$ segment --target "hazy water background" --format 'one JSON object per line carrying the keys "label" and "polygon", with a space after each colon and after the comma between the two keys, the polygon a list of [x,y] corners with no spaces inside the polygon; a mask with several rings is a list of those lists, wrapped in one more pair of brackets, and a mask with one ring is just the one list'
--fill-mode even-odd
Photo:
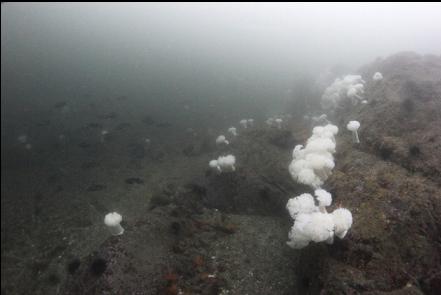
{"label": "hazy water background", "polygon": [[[264,4],[172,4],[71,4],[46,4],[42,3],[14,4],[2,4],[2,126],[2,136],[9,134],[7,126],[23,124],[36,116],[45,116],[53,104],[62,101],[70,102],[69,112],[81,112],[80,106],[94,101],[103,110],[110,106],[107,99],[122,96],[130,97],[125,112],[139,110],[139,106],[160,113],[165,120],[189,120],[188,113],[183,108],[190,109],[195,126],[202,121],[223,121],[224,115],[235,122],[238,118],[269,114],[283,110],[285,102],[296,98],[295,81],[313,81],[325,68],[340,64],[346,69],[351,70],[378,57],[404,50],[411,50],[421,53],[441,53],[440,6],[435,4]],[[11,140],[15,139],[15,134],[11,134]]]}

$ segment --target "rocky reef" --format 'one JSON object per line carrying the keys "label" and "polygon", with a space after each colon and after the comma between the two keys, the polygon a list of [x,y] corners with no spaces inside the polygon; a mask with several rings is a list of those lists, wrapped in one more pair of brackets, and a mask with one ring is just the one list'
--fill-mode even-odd
{"label": "rocky reef", "polygon": [[[241,130],[228,146],[215,147],[213,134],[205,133],[174,143],[172,153],[160,147],[133,146],[129,148],[129,158],[139,164],[120,180],[87,187],[85,193],[92,215],[97,217],[75,227],[94,228],[86,233],[95,233],[103,241],[82,251],[78,249],[58,259],[65,264],[65,270],[54,269],[48,261],[36,271],[34,278],[44,274],[47,284],[33,285],[33,294],[353,294],[439,294],[441,287],[441,56],[422,56],[412,53],[400,53],[364,66],[358,71],[366,80],[364,96],[367,102],[356,106],[342,105],[329,119],[341,129],[336,139],[335,169],[323,187],[333,195],[332,210],[341,206],[350,209],[353,215],[353,226],[345,238],[331,244],[311,244],[302,250],[294,250],[285,245],[292,221],[285,207],[288,198],[312,190],[291,180],[288,170],[294,146],[305,142],[311,133],[311,125],[298,117],[287,119],[280,130],[257,122],[254,127]],[[108,210],[97,197],[101,192],[110,194],[117,182],[126,190],[111,197],[128,205],[124,208],[136,208],[138,213],[123,219],[124,235],[107,237],[101,218]],[[217,173],[208,167],[208,161],[228,152],[236,156],[236,171],[229,173]],[[349,120],[357,120],[361,123],[359,144],[354,144],[345,126]],[[3,283],[7,277],[2,274],[2,294],[17,288]],[[69,247],[63,239],[64,246],[51,255],[59,258]],[[374,83],[371,78],[378,70],[385,78]],[[81,169],[87,171],[99,168],[89,164]],[[12,256],[5,258],[8,265],[16,262]],[[35,201],[45,205],[45,198],[41,197]],[[155,123],[148,117],[143,124]],[[145,160],[146,169],[138,163]],[[156,176],[152,167],[161,173]]]}

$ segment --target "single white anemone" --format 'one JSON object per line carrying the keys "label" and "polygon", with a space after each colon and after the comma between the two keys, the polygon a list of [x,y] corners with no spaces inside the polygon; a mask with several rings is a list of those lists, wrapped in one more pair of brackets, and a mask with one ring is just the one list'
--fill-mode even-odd
{"label": "single white anemone", "polygon": [[111,212],[113,213],[109,213],[105,216],[104,221],[105,224],[108,228],[112,235],[121,235],[124,233],[124,229],[120,224],[122,220],[122,216],[116,212]]}
{"label": "single white anemone", "polygon": [[357,121],[349,121],[349,123],[347,125],[347,129],[353,133],[353,141],[356,143],[360,143],[357,130],[359,129],[360,125],[361,124]]}

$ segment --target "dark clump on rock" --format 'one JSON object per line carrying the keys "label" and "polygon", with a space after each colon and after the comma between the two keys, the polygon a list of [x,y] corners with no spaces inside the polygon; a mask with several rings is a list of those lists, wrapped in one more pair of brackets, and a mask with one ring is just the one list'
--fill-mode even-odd
{"label": "dark clump on rock", "polygon": [[268,137],[269,142],[274,145],[282,149],[292,149],[296,144],[296,140],[293,136],[292,134],[293,133],[288,130],[272,130],[271,134]]}
{"label": "dark clump on rock", "polygon": [[415,145],[413,145],[409,147],[409,153],[412,157],[416,157],[420,155],[421,153],[421,151],[419,147]]}
{"label": "dark clump on rock", "polygon": [[404,111],[406,111],[408,113],[412,112],[415,108],[415,104],[414,101],[410,98],[405,98],[407,99],[403,100],[402,105],[401,105]]}
{"label": "dark clump on rock", "polygon": [[201,155],[209,152],[213,150],[213,144],[210,137],[205,136],[203,137],[191,138],[192,141],[183,146],[182,152],[185,156],[190,157],[200,156]]}
{"label": "dark clump on rock", "polygon": [[67,270],[69,274],[73,274],[77,271],[81,264],[81,262],[79,258],[74,258],[69,262],[67,266]]}
{"label": "dark clump on rock", "polygon": [[51,274],[47,277],[47,282],[51,285],[55,285],[59,284],[61,280],[59,276],[56,274],[53,273]]}
{"label": "dark clump on rock", "polygon": [[389,160],[391,156],[393,153],[393,149],[389,147],[385,146],[383,146],[379,148],[379,153],[380,157],[384,160]]}
{"label": "dark clump on rock", "polygon": [[190,157],[191,156],[196,155],[195,148],[196,147],[192,144],[190,144],[186,146],[182,149],[182,153],[186,156]]}
{"label": "dark clump on rock", "polygon": [[189,189],[190,190],[196,194],[201,196],[205,196],[207,192],[206,187],[200,184],[192,182],[186,185],[185,184],[185,188]]}
{"label": "dark clump on rock", "polygon": [[170,204],[171,202],[171,197],[165,194],[161,193],[157,193],[153,195],[150,201],[150,207],[149,207],[151,210],[157,207],[166,206]]}
{"label": "dark clump on rock", "polygon": [[179,222],[172,222],[170,226],[171,231],[174,235],[178,235],[181,231],[181,226]]}
{"label": "dark clump on rock", "polygon": [[101,258],[98,257],[93,260],[90,266],[90,271],[93,275],[97,276],[101,276],[104,273],[107,268],[107,262],[105,259]]}

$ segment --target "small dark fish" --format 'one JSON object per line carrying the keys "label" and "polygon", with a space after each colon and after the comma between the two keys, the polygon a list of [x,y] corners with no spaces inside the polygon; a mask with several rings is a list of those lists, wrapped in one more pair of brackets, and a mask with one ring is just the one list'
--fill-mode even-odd
{"label": "small dark fish", "polygon": [[87,148],[91,147],[91,144],[85,142],[81,142],[81,143],[77,145],[82,148]]}
{"label": "small dark fish", "polygon": [[86,128],[100,128],[104,127],[102,125],[98,123],[92,122],[93,123],[88,123],[86,126]]}
{"label": "small dark fish", "polygon": [[99,116],[99,118],[104,119],[114,119],[118,116],[117,113],[113,112],[103,115]]}
{"label": "small dark fish", "polygon": [[93,162],[94,161],[90,162],[86,162],[81,165],[81,168],[84,169],[88,169],[95,168],[99,166],[97,162]]}
{"label": "small dark fish", "polygon": [[100,191],[106,188],[106,186],[104,185],[99,184],[95,184],[90,186],[87,188],[87,191],[91,192]]}
{"label": "small dark fish", "polygon": [[130,123],[129,123],[126,122],[118,124],[115,128],[117,130],[121,130],[126,129],[132,126],[131,125]]}
{"label": "small dark fish", "polygon": [[151,125],[155,124],[155,121],[149,116],[147,116],[143,118],[142,122],[147,125]]}
{"label": "small dark fish", "polygon": [[59,102],[55,104],[54,103],[54,108],[59,109],[63,108],[63,107],[67,106],[67,103],[65,102]]}
{"label": "small dark fish", "polygon": [[126,96],[119,96],[115,99],[119,101],[124,101],[128,99],[128,97]]}
{"label": "small dark fish", "polygon": [[163,123],[158,123],[157,122],[156,127],[163,128],[168,128],[172,126],[170,123],[166,122],[161,122]]}
{"label": "small dark fish", "polygon": [[137,177],[130,177],[132,178],[128,178],[124,181],[128,184],[144,184],[144,181],[141,179]]}
{"label": "small dark fish", "polygon": [[50,125],[50,120],[44,120],[36,124],[37,126],[41,127]]}

